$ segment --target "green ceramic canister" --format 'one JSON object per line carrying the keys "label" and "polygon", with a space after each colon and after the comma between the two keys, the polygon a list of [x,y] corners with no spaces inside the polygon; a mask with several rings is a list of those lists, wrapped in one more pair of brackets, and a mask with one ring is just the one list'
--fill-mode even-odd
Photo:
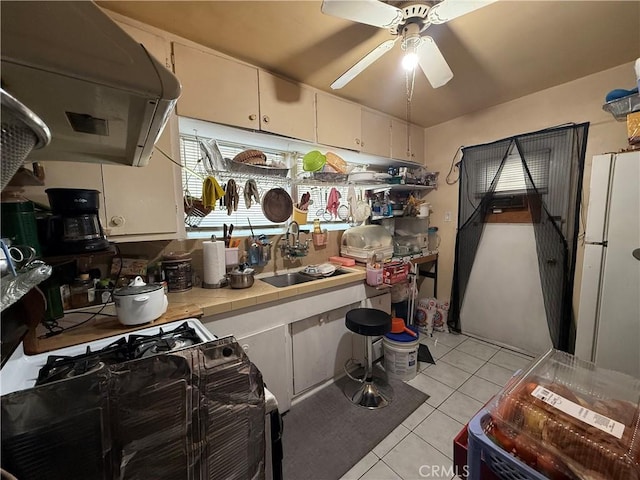
{"label": "green ceramic canister", "polygon": [[2,237],[10,239],[12,245],[26,245],[34,248],[37,256],[41,256],[41,250],[38,238],[36,218],[33,202],[17,197],[13,197],[7,200],[3,200],[0,204],[0,233]]}

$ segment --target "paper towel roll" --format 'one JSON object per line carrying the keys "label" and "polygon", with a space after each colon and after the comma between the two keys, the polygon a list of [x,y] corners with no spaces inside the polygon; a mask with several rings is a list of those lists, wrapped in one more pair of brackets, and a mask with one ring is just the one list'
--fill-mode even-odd
{"label": "paper towel roll", "polygon": [[203,244],[203,261],[204,265],[203,286],[205,288],[219,288],[225,277],[226,272],[225,265],[225,250],[223,241],[205,241]]}

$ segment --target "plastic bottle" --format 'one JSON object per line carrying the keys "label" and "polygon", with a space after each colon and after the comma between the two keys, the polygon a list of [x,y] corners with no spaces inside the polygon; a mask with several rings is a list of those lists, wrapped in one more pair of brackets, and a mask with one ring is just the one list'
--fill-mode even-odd
{"label": "plastic bottle", "polygon": [[320,221],[317,217],[314,221],[313,233],[319,234],[323,233],[322,232],[320,224]]}

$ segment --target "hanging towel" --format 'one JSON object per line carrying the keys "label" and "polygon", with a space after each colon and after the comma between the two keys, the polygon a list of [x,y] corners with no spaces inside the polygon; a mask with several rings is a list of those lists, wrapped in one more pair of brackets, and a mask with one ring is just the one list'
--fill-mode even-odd
{"label": "hanging towel", "polygon": [[347,196],[347,202],[349,206],[349,216],[353,218],[355,217],[355,214],[357,202],[357,198],[355,189],[353,185],[350,185],[348,189]]}
{"label": "hanging towel", "polygon": [[231,215],[233,211],[237,211],[239,200],[239,196],[236,183],[232,178],[227,183],[224,196],[226,208],[227,208],[227,215]]}
{"label": "hanging towel", "polygon": [[224,197],[225,193],[224,189],[219,185],[217,181],[213,176],[209,176],[204,180],[202,189],[202,193],[203,207],[215,210],[216,203],[220,198]]}
{"label": "hanging towel", "polygon": [[326,210],[330,213],[337,218],[338,216],[338,209],[340,205],[340,200],[341,196],[338,190],[333,186],[328,197]]}
{"label": "hanging towel", "polygon": [[254,179],[248,179],[244,187],[244,197],[246,208],[249,209],[252,204],[252,199],[255,200],[256,205],[260,203],[259,193],[257,185]]}

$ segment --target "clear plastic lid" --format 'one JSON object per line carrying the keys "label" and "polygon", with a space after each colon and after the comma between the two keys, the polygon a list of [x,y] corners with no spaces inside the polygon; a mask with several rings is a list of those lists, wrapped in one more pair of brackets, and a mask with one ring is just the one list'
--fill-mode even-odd
{"label": "clear plastic lid", "polygon": [[487,407],[492,420],[485,427],[486,433],[507,451],[514,453],[523,461],[551,478],[640,479],[640,439],[638,435],[640,392],[640,380],[620,373],[598,368],[592,363],[580,360],[569,354],[552,349],[534,361],[528,369],[512,379]]}
{"label": "clear plastic lid", "polygon": [[393,242],[393,238],[389,232],[383,227],[379,225],[362,225],[364,226],[352,227],[345,231],[342,236],[342,245],[349,247],[361,249],[374,249],[376,248],[392,246]]}

